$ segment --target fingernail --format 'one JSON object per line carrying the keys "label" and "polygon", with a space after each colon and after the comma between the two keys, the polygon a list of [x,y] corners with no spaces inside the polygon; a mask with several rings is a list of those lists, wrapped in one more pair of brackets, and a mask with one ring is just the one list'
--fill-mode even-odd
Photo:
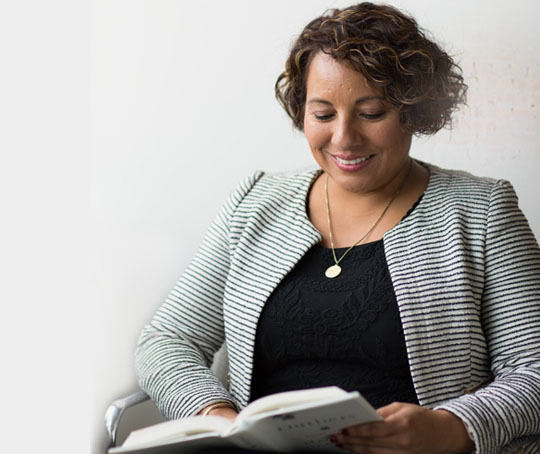
{"label": "fingernail", "polygon": [[330,441],[334,443],[338,442],[337,441],[337,437],[335,435],[331,435],[330,437]]}
{"label": "fingernail", "polygon": [[349,434],[349,432],[347,428],[343,429],[342,429],[341,433],[344,435],[348,436]]}

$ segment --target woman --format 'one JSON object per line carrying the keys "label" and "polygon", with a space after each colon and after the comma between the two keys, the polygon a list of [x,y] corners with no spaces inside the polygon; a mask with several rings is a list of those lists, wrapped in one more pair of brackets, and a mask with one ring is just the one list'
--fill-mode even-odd
{"label": "woman", "polygon": [[[276,87],[277,96],[298,129],[303,130],[320,170],[293,174],[267,175],[260,171],[240,184],[215,219],[197,255],[141,337],[137,353],[140,383],[169,419],[207,413],[234,418],[237,410],[253,399],[279,391],[332,384],[360,391],[376,408],[385,421],[352,427],[331,438],[336,445],[355,452],[472,452],[485,453],[538,452],[540,427],[540,249],[522,214],[511,184],[441,169],[409,158],[412,134],[432,134],[450,123],[452,111],[464,100],[465,87],[458,67],[446,53],[424,36],[413,20],[391,7],[364,3],[341,10],[334,10],[308,24],[296,42]],[[227,390],[208,369],[214,353],[225,340],[229,351],[230,383]]]}

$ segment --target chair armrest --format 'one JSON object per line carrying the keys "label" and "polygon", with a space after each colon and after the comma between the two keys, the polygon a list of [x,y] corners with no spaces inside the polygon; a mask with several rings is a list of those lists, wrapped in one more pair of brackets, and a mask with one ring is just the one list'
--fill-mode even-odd
{"label": "chair armrest", "polygon": [[[149,400],[149,396],[144,391],[140,390],[139,391],[120,399],[114,401],[107,409],[105,415],[105,426],[109,440],[109,447],[115,447],[118,441],[118,430],[120,426],[120,421],[125,411],[129,408]],[[214,356],[213,362],[211,369],[221,382],[228,388],[228,356],[225,342]]]}
{"label": "chair armrest", "polygon": [[114,401],[107,409],[105,415],[105,426],[109,437],[110,447],[116,446],[117,438],[117,433],[121,417],[125,411],[129,408],[146,401],[150,398],[144,391],[140,390],[132,394],[123,398]]}

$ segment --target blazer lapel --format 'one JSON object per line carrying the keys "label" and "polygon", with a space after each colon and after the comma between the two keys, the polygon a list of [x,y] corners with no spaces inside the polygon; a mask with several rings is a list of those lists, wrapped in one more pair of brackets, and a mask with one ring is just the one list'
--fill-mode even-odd
{"label": "blazer lapel", "polygon": [[239,206],[231,226],[231,239],[234,249],[230,265],[230,273],[224,299],[224,318],[226,322],[226,332],[230,358],[230,370],[235,379],[230,384],[237,383],[238,389],[229,390],[239,401],[240,405],[246,405],[249,399],[253,362],[253,355],[258,319],[266,301],[277,286],[312,246],[321,241],[321,235],[309,221],[306,211],[306,202],[308,191],[318,172],[311,171],[301,174],[296,178],[275,176],[261,179]]}

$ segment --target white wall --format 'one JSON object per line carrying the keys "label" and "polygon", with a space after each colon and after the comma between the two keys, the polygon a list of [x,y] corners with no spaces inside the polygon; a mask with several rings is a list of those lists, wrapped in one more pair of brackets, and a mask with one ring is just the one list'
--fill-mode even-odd
{"label": "white wall", "polygon": [[[303,136],[293,132],[289,122],[273,97],[273,83],[281,71],[291,41],[306,22],[330,6],[350,5],[350,1],[280,1],[264,2],[244,1],[156,2],[96,1],[93,25],[96,177],[93,196],[99,244],[96,250],[99,272],[96,284],[101,291],[105,331],[97,367],[97,419],[106,401],[134,387],[132,350],[139,329],[155,309],[190,258],[212,216],[239,179],[256,169],[277,170],[312,164]],[[535,231],[540,235],[540,205],[536,201],[540,187],[537,174],[540,169],[539,138],[540,75],[539,38],[536,21],[540,14],[539,2],[517,1],[510,6],[507,1],[471,2],[395,1],[413,14],[460,58],[470,88],[469,107],[461,112],[456,130],[414,143],[413,154],[431,162],[480,174],[513,180]]]}
{"label": "white wall", "polygon": [[2,424],[1,452],[79,452],[78,446],[90,446],[89,424],[93,418],[89,412],[90,375],[94,366],[89,361],[90,348],[96,351],[96,327],[85,328],[95,316],[98,289],[89,284],[93,271],[88,258],[94,238],[88,211],[92,158],[90,143],[89,86],[90,50],[88,4],[71,0],[0,2],[0,377]]}
{"label": "white wall", "polygon": [[[57,423],[67,404],[58,404],[58,395],[78,396],[86,410],[68,418],[72,442],[82,446],[89,425],[94,453],[100,444],[102,414],[109,401],[134,389],[133,351],[138,332],[153,313],[197,247],[205,229],[230,189],[243,177],[256,169],[281,170],[307,166],[312,162],[303,137],[293,129],[273,97],[273,83],[281,71],[291,41],[305,23],[329,7],[349,5],[350,1],[312,0],[241,1],[97,0],[88,3],[65,1],[13,3],[0,9],[0,48],[7,71],[0,73],[2,102],[0,186],[4,219],[0,233],[2,264],[3,342],[10,373],[1,378],[14,419],[31,418],[41,434],[25,441],[41,446],[61,440],[66,431]],[[469,170],[476,174],[511,179],[536,235],[540,236],[539,172],[540,36],[537,25],[540,3],[535,0],[438,2],[425,0],[397,0],[392,3],[411,13],[461,60],[469,88],[469,107],[460,112],[455,130],[413,143],[413,155],[442,166]],[[13,439],[23,436],[15,430]]]}

